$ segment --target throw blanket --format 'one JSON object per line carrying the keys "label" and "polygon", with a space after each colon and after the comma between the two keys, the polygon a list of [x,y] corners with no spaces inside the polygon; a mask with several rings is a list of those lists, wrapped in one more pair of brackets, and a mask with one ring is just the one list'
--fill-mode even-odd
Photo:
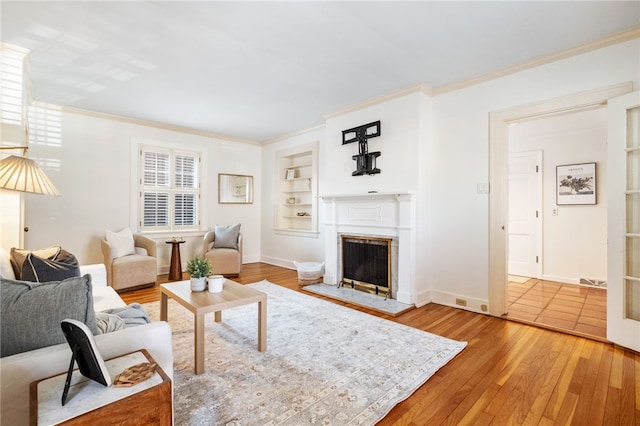
{"label": "throw blanket", "polygon": [[109,314],[113,314],[117,315],[122,318],[127,327],[141,325],[151,322],[143,306],[138,303],[134,303],[122,308],[118,308],[108,309],[102,312]]}

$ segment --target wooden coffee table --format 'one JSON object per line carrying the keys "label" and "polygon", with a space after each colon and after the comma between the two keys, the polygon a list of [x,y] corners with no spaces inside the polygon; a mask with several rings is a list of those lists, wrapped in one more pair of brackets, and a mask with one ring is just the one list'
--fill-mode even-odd
{"label": "wooden coffee table", "polygon": [[225,279],[222,292],[212,293],[206,290],[201,292],[191,292],[189,280],[160,285],[161,299],[160,320],[167,321],[167,313],[168,297],[173,299],[194,314],[195,323],[194,338],[194,350],[195,366],[194,370],[196,375],[204,372],[204,318],[207,313],[214,313],[216,322],[220,322],[222,318],[222,310],[252,303],[258,303],[258,350],[264,352],[267,348],[267,319],[266,315],[267,307],[267,294],[230,280]]}

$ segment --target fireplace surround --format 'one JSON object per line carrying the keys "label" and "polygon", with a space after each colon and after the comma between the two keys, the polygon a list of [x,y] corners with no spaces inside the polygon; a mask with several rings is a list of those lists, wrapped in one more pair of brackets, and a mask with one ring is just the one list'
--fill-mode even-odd
{"label": "fireplace surround", "polygon": [[415,303],[416,294],[415,275],[415,248],[416,244],[415,207],[416,202],[414,193],[400,192],[355,194],[325,195],[321,196],[325,206],[325,268],[324,283],[338,285],[343,279],[341,259],[341,235],[351,235],[391,239],[391,270],[390,293],[388,297],[407,304]]}

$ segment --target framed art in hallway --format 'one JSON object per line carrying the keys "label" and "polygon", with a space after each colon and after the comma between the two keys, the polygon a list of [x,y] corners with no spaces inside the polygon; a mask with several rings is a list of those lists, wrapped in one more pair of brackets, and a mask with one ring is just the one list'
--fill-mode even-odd
{"label": "framed art in hallway", "polygon": [[596,204],[596,187],[597,189],[596,162],[588,163],[565,165],[559,165],[556,169],[556,175],[557,205],[592,205]]}

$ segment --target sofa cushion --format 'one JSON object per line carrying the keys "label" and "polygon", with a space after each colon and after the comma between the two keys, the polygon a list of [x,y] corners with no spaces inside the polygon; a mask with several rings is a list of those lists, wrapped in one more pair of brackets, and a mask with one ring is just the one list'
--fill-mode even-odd
{"label": "sofa cushion", "polygon": [[125,290],[138,285],[155,283],[157,276],[157,261],[155,257],[145,256],[132,255],[114,259],[112,265],[112,281],[111,285],[116,291]]}
{"label": "sofa cushion", "polygon": [[107,242],[111,248],[112,252],[112,256],[114,259],[120,257],[135,254],[134,240],[132,232],[128,227],[118,232],[114,232],[107,230],[105,232]]}
{"label": "sofa cushion", "polygon": [[97,333],[96,321],[93,303],[91,279],[90,275],[58,281],[39,283],[0,279],[0,356],[4,357],[10,355],[48,346],[66,342],[60,326],[62,320],[68,318],[79,320],[86,324],[93,333]]}
{"label": "sofa cushion", "polygon": [[68,278],[80,276],[80,270],[78,262],[75,256],[62,248],[58,254],[51,259],[42,258],[33,253],[28,254],[22,266],[21,280],[26,281],[40,282],[61,281]]}
{"label": "sofa cushion", "polygon": [[227,226],[216,225],[214,231],[214,239],[213,248],[229,248],[238,249],[238,240],[240,229],[241,224],[237,224],[235,225],[225,225]]}
{"label": "sofa cushion", "polygon": [[16,248],[12,248],[10,252],[10,259],[14,272],[16,279],[21,279],[22,267],[24,262],[26,258],[29,253],[33,253],[39,257],[46,259],[52,258],[58,254],[61,248],[58,244],[47,248],[32,250]]}

